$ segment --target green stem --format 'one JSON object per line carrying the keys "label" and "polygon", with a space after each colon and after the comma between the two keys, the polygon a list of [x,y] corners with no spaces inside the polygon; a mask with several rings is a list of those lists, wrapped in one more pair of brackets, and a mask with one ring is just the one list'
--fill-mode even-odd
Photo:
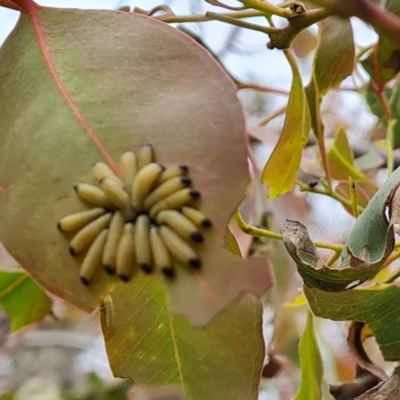
{"label": "green stem", "polygon": [[[283,238],[280,234],[270,231],[269,230],[248,225],[244,220],[242,216],[239,211],[236,211],[235,216],[235,220],[239,228],[244,232],[250,235],[255,236],[261,236],[266,237],[277,240],[283,240]],[[328,249],[340,253],[344,247],[341,245],[339,245],[322,242],[314,242],[314,245],[319,248]]]}
{"label": "green stem", "polygon": [[[299,187],[301,191],[315,193],[324,195],[332,198],[338,201],[349,208],[352,208],[352,204],[351,201],[336,193],[329,187],[328,187],[324,190],[323,190],[316,188],[312,188],[298,180],[296,180],[296,183]],[[357,205],[359,212],[362,212],[364,209],[361,205]],[[324,180],[320,180],[321,184]]]}
{"label": "green stem", "polygon": [[397,121],[397,119],[392,119],[388,121],[387,133],[386,138],[386,149],[387,163],[388,175],[391,175],[394,169],[394,154],[393,150],[394,144],[394,131]]}
{"label": "green stem", "polygon": [[352,205],[353,214],[355,218],[358,218],[359,214],[359,212],[357,204],[358,203],[357,194],[354,181],[353,180],[350,176],[348,179],[349,190],[351,203]]}
{"label": "green stem", "polygon": [[260,0],[239,0],[244,6],[258,10],[270,15],[276,15],[285,18],[290,18],[294,15],[292,11],[277,6]]}
{"label": "green stem", "polygon": [[213,12],[208,12],[207,11],[206,16],[209,20],[215,20],[231,24],[232,25],[257,31],[264,33],[268,35],[272,34],[276,30],[275,28],[265,27],[255,24],[244,21],[230,17],[225,14],[221,14]]}
{"label": "green stem", "polygon": [[[205,15],[181,15],[183,16],[175,15],[171,15],[167,14],[164,16],[160,16],[156,18],[166,23],[175,23],[196,22],[207,22],[213,20]],[[256,17],[265,15],[259,11],[248,10],[250,11],[245,11],[219,14],[230,18],[237,19]]]}
{"label": "green stem", "polygon": [[328,266],[332,266],[338,259],[340,257],[341,251],[336,251],[328,261],[327,264]]}
{"label": "green stem", "polygon": [[287,107],[287,105],[284,105],[271,113],[265,116],[261,119],[258,121],[257,126],[260,127],[265,125],[275,118],[284,113]]}

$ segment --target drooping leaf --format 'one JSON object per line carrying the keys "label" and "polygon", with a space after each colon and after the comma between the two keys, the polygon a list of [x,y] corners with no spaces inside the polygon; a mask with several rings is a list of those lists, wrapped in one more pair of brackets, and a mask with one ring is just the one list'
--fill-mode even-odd
{"label": "drooping leaf", "polygon": [[40,320],[51,312],[52,306],[52,301],[44,291],[24,272],[20,272],[0,271],[0,306],[10,317],[12,321],[11,332],[15,332],[31,323],[36,322]]}
{"label": "drooping leaf", "polygon": [[19,9],[18,5],[14,2],[10,0],[0,0],[0,6],[2,7],[11,8],[9,9],[19,10]]}
{"label": "drooping leaf", "polygon": [[321,317],[339,321],[350,320],[354,320],[363,322],[369,326],[373,333],[385,359],[389,361],[396,361],[400,360],[400,343],[398,339],[398,334],[400,327],[400,321],[398,317],[398,303],[400,300],[400,286],[397,284],[377,284],[371,287],[356,288],[348,291],[337,293],[329,293],[315,288],[311,288],[304,286],[304,292],[310,307],[314,314]]}
{"label": "drooping leaf", "polygon": [[285,121],[281,135],[277,144],[264,168],[262,175],[262,182],[268,186],[270,198],[277,197],[291,190],[293,187],[297,171],[300,165],[302,150],[306,143],[309,134],[310,124],[310,117],[300,73],[294,59],[290,58],[290,63],[293,75],[293,79],[287,108]]}
{"label": "drooping leaf", "polygon": [[306,88],[307,101],[309,105],[311,118],[311,126],[316,136],[323,135],[323,127],[320,112],[320,105],[322,96],[330,89],[337,87],[344,79],[352,73],[354,66],[354,58],[355,54],[352,29],[349,21],[341,18],[332,17],[319,22],[319,42],[314,56],[313,69],[310,82]]}
{"label": "drooping leaf", "polygon": [[370,172],[371,170],[375,170],[375,171],[385,163],[385,158],[379,151],[375,150],[371,150],[356,159],[355,162],[356,165],[359,170],[365,172],[363,173]]}
{"label": "drooping leaf", "polygon": [[241,297],[219,314],[204,329],[193,328],[186,318],[172,315],[162,288],[156,280],[149,277],[144,282],[132,281],[125,287],[112,295],[115,313],[114,335],[105,340],[111,368],[116,376],[132,378],[137,385],[152,385],[177,384],[183,389],[185,399],[191,400],[247,399],[257,399],[259,382],[264,356],[264,346],[262,336],[262,304],[248,295]]}
{"label": "drooping leaf", "polygon": [[337,87],[347,76],[351,75],[354,68],[354,62],[355,52],[352,28],[349,20],[336,17],[333,17],[322,20],[319,24],[319,43],[315,53],[313,67],[313,74],[316,78],[316,82],[320,95],[323,96],[329,89]]}
{"label": "drooping leaf", "polygon": [[[289,253],[296,263],[300,274],[307,286],[329,291],[338,291],[345,290],[364,281],[373,277],[379,270],[394,248],[394,240],[393,225],[400,223],[399,189],[400,177],[400,167],[387,180],[373,197],[366,208],[357,220],[345,244],[335,267],[327,266],[322,260],[304,225],[296,221],[287,220],[280,225],[284,243]],[[390,221],[386,218],[385,213],[388,207],[390,217]]]}
{"label": "drooping leaf", "polygon": [[[172,309],[182,314],[191,315],[201,308],[203,323],[243,291],[249,290],[259,296],[269,288],[270,281],[265,260],[252,260],[250,264],[228,252],[224,246],[226,227],[233,211],[241,199],[248,179],[243,115],[234,86],[209,54],[191,39],[173,28],[153,19],[136,14],[107,11],[57,10],[43,8],[33,5],[28,13],[22,14],[17,26],[0,50],[0,89],[4,100],[0,109],[1,130],[0,143],[0,183],[4,188],[0,197],[0,238],[13,257],[46,288],[84,310],[92,310],[108,292],[120,284],[116,279],[100,273],[87,289],[79,281],[79,260],[69,255],[67,239],[55,228],[60,218],[87,208],[77,198],[72,188],[75,183],[91,181],[91,166],[103,156],[111,163],[127,150],[136,151],[143,143],[151,143],[155,149],[157,160],[165,165],[188,164],[194,185],[202,194],[201,209],[214,222],[200,251],[204,266],[203,285],[198,276],[183,270],[175,283],[166,284]],[[217,292],[218,307],[212,304],[206,291]],[[195,307],[185,300],[190,295]]]}
{"label": "drooping leaf", "polygon": [[301,370],[302,374],[301,379],[301,384],[296,395],[295,400],[320,400],[322,397],[322,392],[323,364],[314,329],[313,316],[309,311],[307,314],[307,320],[305,328],[299,344],[299,353]]}
{"label": "drooping leaf", "polygon": [[343,128],[339,128],[335,136],[334,142],[331,147],[327,153],[327,158],[332,178],[338,180],[346,180],[350,176],[355,180],[359,180],[363,179],[363,175],[357,168],[354,163],[353,155],[352,150],[349,143],[346,132]]}

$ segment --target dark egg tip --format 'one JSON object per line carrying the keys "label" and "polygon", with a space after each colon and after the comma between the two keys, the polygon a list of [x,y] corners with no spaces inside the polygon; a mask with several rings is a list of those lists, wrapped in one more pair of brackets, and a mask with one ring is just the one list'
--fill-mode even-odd
{"label": "dark egg tip", "polygon": [[58,230],[63,231],[62,226],[60,222],[58,222],[57,225]]}
{"label": "dark egg tip", "polygon": [[206,218],[201,221],[201,225],[204,227],[211,227],[212,225],[212,223],[210,219]]}
{"label": "dark egg tip", "polygon": [[153,271],[153,267],[149,264],[145,263],[141,263],[143,264],[140,264],[140,266],[143,272],[147,274],[151,274]]}
{"label": "dark egg tip", "polygon": [[77,255],[77,251],[71,246],[69,247],[69,251],[72,256],[76,256]]}
{"label": "dark egg tip", "polygon": [[186,186],[190,186],[192,184],[192,180],[190,178],[183,176],[185,177],[181,177],[180,180],[182,184]]}
{"label": "dark egg tip", "polygon": [[187,173],[189,171],[189,167],[186,165],[179,165],[179,167],[183,173]]}
{"label": "dark egg tip", "polygon": [[130,280],[130,277],[126,275],[122,274],[118,275],[118,276],[122,281],[127,282]]}
{"label": "dark egg tip", "polygon": [[79,184],[76,184],[72,186],[74,190],[75,191],[76,191],[77,193]]}
{"label": "dark egg tip", "polygon": [[194,232],[190,234],[190,239],[195,242],[199,242],[197,243],[203,242],[204,239],[202,234],[199,232]]}
{"label": "dark egg tip", "polygon": [[192,258],[188,260],[190,261],[188,262],[190,267],[195,268],[197,269],[201,267],[201,263],[200,259],[196,258]]}
{"label": "dark egg tip", "polygon": [[173,267],[169,267],[163,267],[161,270],[162,274],[168,278],[172,278],[175,277],[175,271]]}
{"label": "dark egg tip", "polygon": [[83,276],[81,276],[80,279],[82,283],[86,286],[88,286],[90,282],[89,279]]}
{"label": "dark egg tip", "polygon": [[189,192],[189,194],[191,197],[195,199],[200,197],[201,195],[199,191],[192,189]]}
{"label": "dark egg tip", "polygon": [[115,273],[115,267],[110,265],[104,265],[104,268],[107,273],[111,275],[114,275]]}

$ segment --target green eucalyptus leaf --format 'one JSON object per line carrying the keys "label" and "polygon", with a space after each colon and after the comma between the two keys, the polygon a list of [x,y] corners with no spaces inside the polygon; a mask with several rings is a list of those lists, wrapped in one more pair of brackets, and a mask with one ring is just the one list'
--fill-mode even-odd
{"label": "green eucalyptus leaf", "polygon": [[15,332],[31,323],[36,322],[40,320],[47,315],[51,313],[52,309],[52,301],[42,288],[37,285],[25,272],[4,271],[0,271],[0,306],[10,317],[12,321],[11,328],[11,332]]}

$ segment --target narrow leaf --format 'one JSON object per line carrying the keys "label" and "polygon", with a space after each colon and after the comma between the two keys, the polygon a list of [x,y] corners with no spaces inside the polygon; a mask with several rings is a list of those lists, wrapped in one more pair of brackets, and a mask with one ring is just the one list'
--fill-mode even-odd
{"label": "narrow leaf", "polygon": [[299,353],[301,370],[302,374],[301,379],[301,384],[294,400],[320,400],[322,397],[322,389],[323,367],[322,360],[315,333],[314,331],[313,316],[309,311],[307,314],[307,320],[305,328],[299,344]]}
{"label": "narrow leaf", "polygon": [[297,171],[300,165],[302,150],[306,143],[308,137],[310,126],[310,117],[300,73],[293,56],[288,55],[288,59],[292,68],[293,78],[286,115],[285,121],[281,135],[277,144],[270,158],[264,168],[262,175],[262,182],[268,186],[269,190],[269,197],[274,198],[292,190],[294,183]]}
{"label": "narrow leaf", "polygon": [[320,95],[323,96],[329,89],[337,87],[347,76],[351,75],[354,68],[354,61],[355,53],[352,29],[349,20],[336,17],[332,17],[326,19],[319,23],[319,43],[315,53],[314,59],[313,72]]}
{"label": "narrow leaf", "polygon": [[338,86],[340,82],[352,73],[354,66],[354,47],[353,36],[350,21],[336,17],[332,17],[319,22],[319,30],[318,45],[314,55],[313,68],[310,82],[305,89],[310,110],[312,129],[317,137],[323,134],[323,127],[320,112],[320,104],[322,96],[330,89]]}
{"label": "narrow leaf", "polygon": [[[355,191],[357,198],[357,204],[363,207],[364,208],[366,208],[370,200],[369,196],[368,195],[360,186],[361,185],[355,185]],[[345,198],[350,201],[351,200],[350,196],[350,192],[349,185],[348,181],[339,181],[335,188],[335,192],[339,194]],[[349,214],[350,214],[354,216],[354,213],[352,207],[348,207],[347,205],[343,205],[343,206]]]}
{"label": "narrow leaf", "polygon": [[42,289],[24,272],[12,272],[0,271],[0,306],[12,319],[11,331],[14,332],[24,327],[29,324],[40,320],[51,312],[52,306],[52,301]]}

